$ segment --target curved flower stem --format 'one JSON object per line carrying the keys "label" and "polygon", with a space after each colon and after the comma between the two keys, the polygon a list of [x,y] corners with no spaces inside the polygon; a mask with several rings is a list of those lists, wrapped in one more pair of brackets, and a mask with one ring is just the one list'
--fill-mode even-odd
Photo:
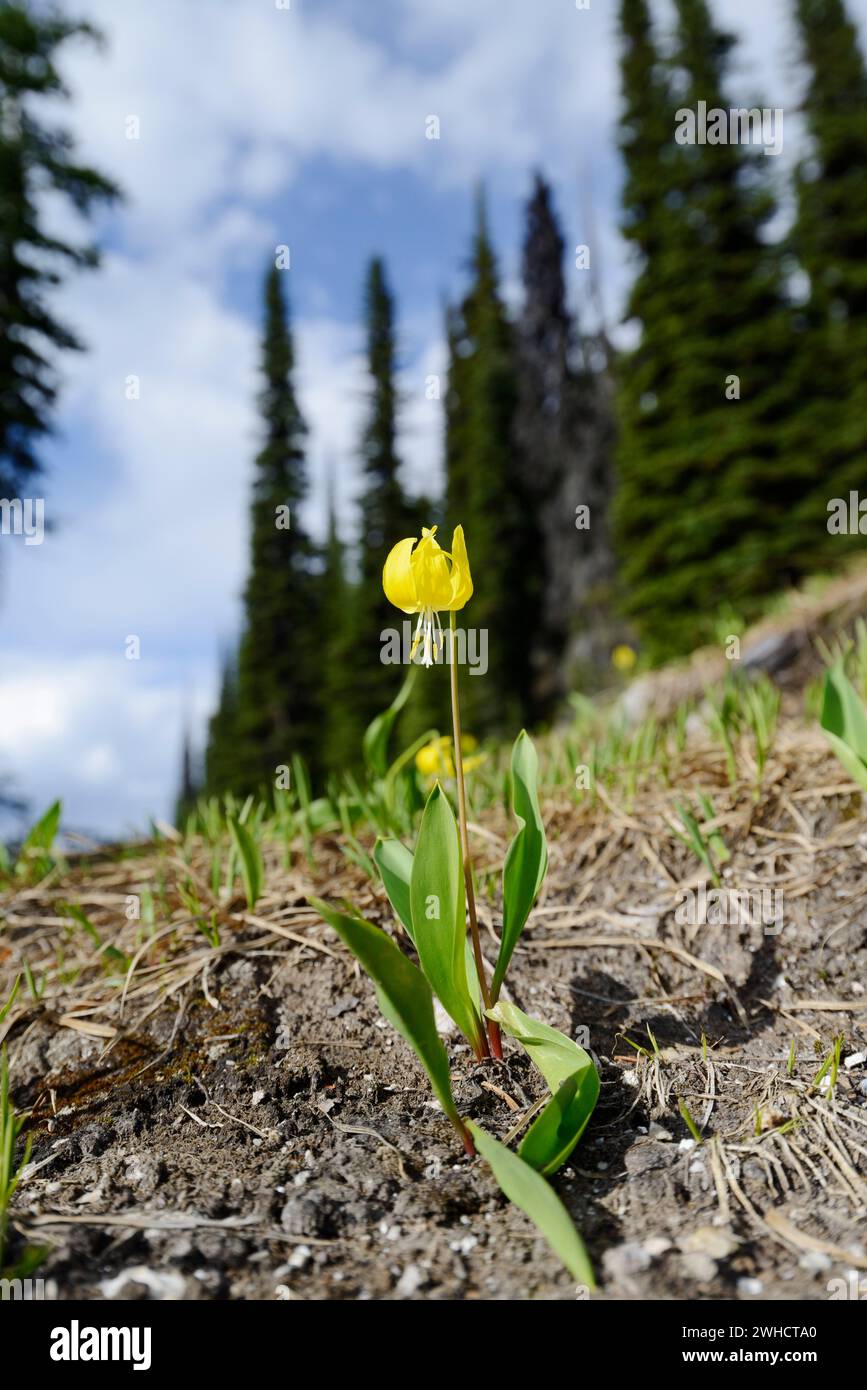
{"label": "curved flower stem", "polygon": [[[475,902],[472,867],[468,838],[465,785],[462,752],[462,740],[455,639],[456,623],[455,611],[450,611],[451,650],[449,654],[454,752],[454,763],[456,775],[461,846],[472,945],[484,1008],[489,1009],[492,1004],[481,947]],[[502,1061],[502,1049],[499,1026],[491,1020],[485,1019],[491,1052],[495,1058]]]}

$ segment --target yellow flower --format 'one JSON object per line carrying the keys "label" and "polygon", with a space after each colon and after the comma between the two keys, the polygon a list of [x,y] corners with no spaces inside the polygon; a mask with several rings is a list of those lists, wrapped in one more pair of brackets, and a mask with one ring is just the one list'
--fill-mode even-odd
{"label": "yellow flower", "polygon": [[[442,776],[455,777],[455,770],[452,755],[452,738],[443,736],[426,745],[416,754],[415,761],[417,769],[422,775],[432,777]],[[480,754],[473,757],[465,756],[477,746],[477,740],[471,735],[463,735],[460,743],[464,755],[463,764],[465,773],[471,771],[485,761],[486,754]]]}
{"label": "yellow flower", "polygon": [[628,672],[635,666],[637,658],[634,649],[625,644],[619,644],[613,650],[611,659],[615,669],[621,672]]}
{"label": "yellow flower", "polygon": [[442,550],[435,538],[437,527],[423,529],[422,539],[407,538],[397,543],[388,555],[383,570],[383,586],[386,597],[396,607],[407,613],[417,613],[419,617],[412,648],[413,656],[421,640],[423,647],[423,665],[432,666],[437,647],[442,648],[443,636],[438,614],[442,611],[456,611],[463,607],[472,595],[473,588],[462,527],[454,529],[451,553]]}

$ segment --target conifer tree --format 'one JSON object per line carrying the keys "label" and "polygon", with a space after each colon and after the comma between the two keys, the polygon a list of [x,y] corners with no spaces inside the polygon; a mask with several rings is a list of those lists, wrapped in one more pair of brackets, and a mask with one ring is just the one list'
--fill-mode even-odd
{"label": "conifer tree", "polygon": [[855,27],[842,0],[795,0],[794,11],[808,78],[803,108],[810,141],[796,172],[797,215],[791,238],[792,251],[809,278],[809,296],[800,322],[802,345],[798,354],[801,372],[797,452],[811,467],[815,485],[792,521],[806,554],[819,565],[840,557],[841,549],[860,544],[859,536],[828,534],[827,502],[838,496],[848,500],[850,490],[864,492],[864,460],[867,455],[867,254],[867,75]]}
{"label": "conifer tree", "polygon": [[774,206],[768,191],[767,159],[749,146],[737,143],[679,144],[675,139],[678,109],[729,108],[724,92],[732,39],[715,29],[705,0],[676,0],[677,45],[670,70],[665,69],[656,50],[646,0],[621,0],[625,117],[622,147],[626,164],[625,233],[638,251],[639,268],[627,313],[640,325],[639,345],[621,361],[619,476],[616,516],[627,604],[653,656],[669,655],[712,637],[719,606],[724,600],[748,618],[756,615],[766,595],[792,578],[798,563],[785,524],[806,483],[786,446],[784,427],[792,408],[791,323],[785,309],[780,254],[763,236]]}
{"label": "conifer tree", "polygon": [[175,806],[175,826],[182,829],[194,808],[201,789],[189,730],[185,728],[183,737],[181,777],[179,790]]}
{"label": "conifer tree", "polygon": [[549,718],[567,691],[571,676],[582,683],[610,676],[609,658],[618,625],[612,614],[613,553],[608,530],[608,513],[613,485],[612,424],[607,378],[592,370],[567,303],[563,269],[564,243],[547,182],[537,173],[527,209],[523,261],[524,302],[518,325],[520,399],[517,426],[522,474],[539,528],[538,568],[543,577],[541,612],[533,634],[534,714]]}
{"label": "conifer tree", "polygon": [[262,353],[263,388],[259,400],[265,439],[255,462],[251,516],[251,562],[245,593],[245,627],[240,647],[238,677],[238,791],[273,788],[277,767],[288,766],[293,752],[302,755],[316,772],[319,735],[318,676],[320,661],[314,548],[302,525],[298,509],[306,493],[304,442],[306,428],[296,399],[293,382],[294,354],[281,272],[276,266],[270,268],[265,281],[265,326]]}
{"label": "conifer tree", "polygon": [[467,729],[476,734],[532,718],[532,671],[529,636],[538,624],[541,597],[539,539],[518,458],[514,427],[518,396],[514,334],[499,293],[497,265],[487,228],[484,199],[478,194],[471,285],[458,311],[451,313],[448,330],[450,355],[446,416],[447,512],[446,549],[455,524],[464,524],[473,571],[480,577],[465,623],[488,637],[488,673],[464,682]]}
{"label": "conifer tree", "polygon": [[8,496],[39,469],[35,443],[51,429],[52,410],[57,396],[56,353],[82,347],[72,331],[50,314],[45,293],[60,282],[66,268],[90,268],[99,262],[95,246],[76,244],[50,233],[43,220],[45,191],[71,202],[79,214],[89,216],[117,196],[117,190],[105,177],[77,161],[70,136],[37,115],[33,101],[67,96],[56,65],[57,50],[78,37],[96,38],[90,26],[16,2],[0,5],[0,245],[0,431],[0,497]]}
{"label": "conifer tree", "polygon": [[208,796],[215,795],[219,796],[240,786],[238,731],[238,700],[236,659],[234,653],[228,651],[223,657],[219,698],[217,707],[209,722],[205,756],[205,791]]}
{"label": "conifer tree", "polygon": [[325,771],[339,774],[358,769],[361,764],[362,715],[357,702],[358,662],[356,658],[357,635],[355,626],[356,592],[346,571],[346,549],[339,535],[333,497],[329,488],[328,531],[324,554],[324,568],[321,579],[320,613],[322,662],[321,686],[323,718],[321,748],[321,763]]}
{"label": "conifer tree", "polygon": [[370,386],[362,444],[363,490],[360,505],[359,582],[355,598],[355,648],[362,658],[356,664],[354,680],[354,703],[363,727],[392,702],[406,673],[402,668],[381,663],[382,631],[399,626],[399,616],[386,599],[382,587],[382,568],[390,549],[402,538],[416,533],[416,515],[404,492],[396,443],[398,399],[394,304],[381,259],[375,257],[370,263],[365,284],[364,301],[367,330],[367,361]]}

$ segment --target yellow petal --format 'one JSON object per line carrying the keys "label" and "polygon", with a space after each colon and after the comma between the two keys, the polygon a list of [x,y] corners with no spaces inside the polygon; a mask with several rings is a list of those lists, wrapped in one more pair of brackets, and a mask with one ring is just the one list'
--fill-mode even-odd
{"label": "yellow petal", "polygon": [[450,578],[451,590],[448,603],[444,605],[449,611],[456,611],[464,606],[473,595],[473,586],[462,526],[458,525],[454,532],[452,542],[452,566]]}
{"label": "yellow petal", "polygon": [[417,594],[412,562],[412,552],[417,540],[411,537],[400,541],[391,550],[385,562],[383,570],[383,587],[387,600],[406,613],[417,613],[420,607]]}
{"label": "yellow petal", "polygon": [[440,752],[435,744],[429,744],[420,749],[416,754],[415,761],[418,771],[425,776],[431,776],[436,775],[440,768]]}
{"label": "yellow petal", "polygon": [[637,660],[635,651],[629,646],[625,644],[619,644],[614,649],[612,653],[612,663],[616,669],[622,672],[626,672],[632,669],[635,665]]}
{"label": "yellow petal", "polygon": [[451,582],[448,563],[445,555],[435,538],[434,529],[425,532],[412,555],[411,561],[417,601],[420,608],[428,608],[438,611],[448,607],[451,593]]}

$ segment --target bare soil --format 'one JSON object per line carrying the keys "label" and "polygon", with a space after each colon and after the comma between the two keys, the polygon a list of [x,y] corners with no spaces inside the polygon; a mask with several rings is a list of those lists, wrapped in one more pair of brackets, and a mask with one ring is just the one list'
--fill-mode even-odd
{"label": "bare soil", "polygon": [[[126,895],[158,890],[168,915],[140,956],[122,1007],[103,961],[71,962],[68,985],[39,1002],[20,996],[5,1025],[16,1104],[32,1113],[33,1160],[15,1198],[12,1257],[29,1241],[50,1247],[41,1271],[56,1298],[316,1299],[557,1299],[586,1298],[523,1214],[505,1201],[483,1162],[462,1155],[413,1055],[379,1016],[371,985],[306,903],[307,890],[353,899],[369,917],[396,932],[384,895],[345,860],[337,840],[323,839],[310,872],[297,852],[289,871],[278,846],[269,852],[267,892],[252,918],[239,902],[227,905],[218,949],[190,927],[174,886],[183,869],[173,846],[79,864],[59,880],[4,898],[6,929],[0,940],[0,998],[26,955],[36,975],[69,934],[58,901],[80,902],[102,934],[132,956],[143,925],[122,919]],[[679,926],[674,913],[677,890],[705,877],[670,827],[673,793],[662,786],[579,808],[565,795],[544,805],[552,856],[548,883],[512,965],[510,994],[524,1010],[569,1033],[585,1028],[603,1080],[599,1105],[571,1162],[553,1181],[592,1253],[602,1299],[828,1299],[830,1281],[866,1271],[867,1065],[841,1066],[833,1092],[815,1078],[836,1034],[844,1034],[842,1058],[867,1050],[867,821],[862,800],[817,735],[787,717],[758,800],[728,791],[721,751],[699,740],[678,772],[679,784],[712,791],[730,858],[724,882],[783,891],[783,929],[774,935],[761,926]],[[511,1043],[505,1063],[477,1065],[449,1038],[458,1108],[504,1138],[542,1093],[536,1073]],[[500,864],[511,827],[495,816],[474,839],[481,873]],[[496,895],[481,899],[490,955],[499,921]],[[679,1106],[682,1100],[703,1136],[696,1145]]]}

